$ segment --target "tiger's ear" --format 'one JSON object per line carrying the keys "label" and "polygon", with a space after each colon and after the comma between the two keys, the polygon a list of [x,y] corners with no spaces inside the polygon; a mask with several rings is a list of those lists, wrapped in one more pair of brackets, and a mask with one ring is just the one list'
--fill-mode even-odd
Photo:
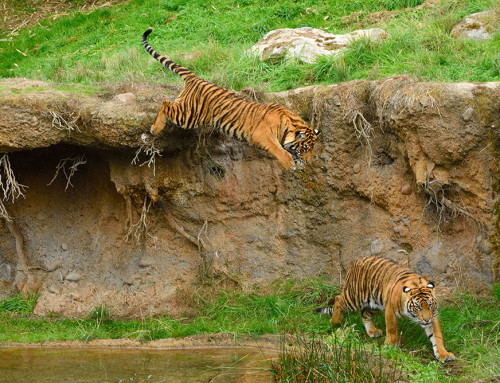
{"label": "tiger's ear", "polygon": [[435,286],[434,282],[428,282],[427,287],[431,289],[433,289]]}
{"label": "tiger's ear", "polygon": [[410,292],[411,289],[409,287],[405,286],[403,288],[403,292],[406,293]]}
{"label": "tiger's ear", "polygon": [[313,132],[314,132],[316,136],[320,135],[321,131],[317,130],[319,129],[314,129]]}

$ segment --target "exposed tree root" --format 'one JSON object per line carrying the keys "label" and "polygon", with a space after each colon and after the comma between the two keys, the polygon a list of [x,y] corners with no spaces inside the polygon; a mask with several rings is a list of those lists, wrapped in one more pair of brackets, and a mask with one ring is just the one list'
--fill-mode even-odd
{"label": "exposed tree root", "polygon": [[232,276],[225,266],[220,266],[215,264],[215,261],[218,257],[217,251],[213,249],[212,245],[202,238],[202,233],[206,232],[207,222],[205,222],[197,236],[195,236],[188,232],[183,227],[166,207],[165,203],[156,195],[149,194],[150,198],[163,213],[169,225],[179,234],[198,248],[202,259],[202,264],[200,272],[203,279],[207,278],[211,278],[214,276],[214,272],[223,274],[228,279],[235,283],[236,285],[240,285],[242,283],[234,276]]}
{"label": "exposed tree root", "polygon": [[3,200],[10,200],[13,204],[17,198],[21,197],[25,197],[25,189],[28,187],[19,183],[18,183],[16,179],[13,171],[11,167],[9,158],[7,154],[4,154],[0,159],[0,170],[3,170],[3,177],[0,171],[0,186],[3,192]]}
{"label": "exposed tree root", "polygon": [[156,242],[157,238],[153,236],[149,233],[148,228],[149,220],[147,219],[147,215],[151,206],[151,201],[147,201],[149,200],[145,196],[143,205],[139,219],[134,225],[132,222],[132,204],[131,199],[128,194],[125,198],[127,206],[128,221],[127,225],[128,227],[125,242],[128,242],[132,234],[135,238],[138,245],[142,238],[148,236]]}
{"label": "exposed tree root", "polygon": [[[161,156],[160,150],[155,147],[155,142],[154,138],[149,137],[147,134],[143,134],[142,139],[143,143],[136,152],[134,157],[131,162],[132,164],[142,166],[146,164],[150,167],[152,166],[153,170],[153,175],[155,175],[156,167],[156,156]],[[149,158],[145,162],[139,163],[140,162],[139,158],[142,152]]]}
{"label": "exposed tree root", "polygon": [[485,224],[471,213],[466,207],[455,202],[446,196],[449,193],[457,193],[458,191],[450,184],[442,182],[438,180],[424,182],[421,186],[427,197],[426,204],[423,209],[420,218],[416,218],[419,222],[416,232],[416,239],[418,235],[423,218],[426,211],[430,210],[434,212],[434,216],[437,222],[437,229],[438,235],[441,231],[441,226],[443,222],[454,219],[461,216],[475,224],[476,228],[482,232],[487,232],[487,228]]}
{"label": "exposed tree root", "polygon": [[72,113],[69,118],[65,118],[56,112],[48,110],[50,111],[46,112],[48,116],[52,117],[52,127],[57,129],[66,131],[69,133],[76,131],[81,132],[76,123],[80,117],[80,114],[74,117]]}
{"label": "exposed tree root", "polygon": [[[52,184],[59,174],[61,169],[66,179],[65,192],[69,186],[73,186],[71,179],[78,169],[78,165],[83,165],[87,163],[87,160],[85,154],[79,154],[81,155],[76,155],[62,159],[61,159],[56,167],[56,171],[52,179],[48,185]],[[66,168],[66,164],[70,164],[67,170]]]}
{"label": "exposed tree root", "polygon": [[132,225],[133,220],[132,213],[132,200],[129,194],[123,194],[123,197],[125,201],[126,207],[127,216],[126,229],[128,233]]}

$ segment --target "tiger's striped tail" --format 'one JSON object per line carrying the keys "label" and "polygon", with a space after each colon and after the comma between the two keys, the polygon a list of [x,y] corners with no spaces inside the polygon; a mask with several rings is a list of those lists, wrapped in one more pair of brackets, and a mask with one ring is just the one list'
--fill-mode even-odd
{"label": "tiger's striped tail", "polygon": [[317,308],[315,311],[318,313],[330,315],[333,315],[334,310],[334,306],[336,298],[335,295],[333,298],[328,301],[327,306],[329,307],[321,308]]}
{"label": "tiger's striped tail", "polygon": [[325,308],[317,308],[316,311],[318,313],[330,315],[333,315],[334,309],[333,307],[329,307]]}
{"label": "tiger's striped tail", "polygon": [[195,77],[195,75],[185,67],[181,66],[161,55],[152,48],[149,44],[147,38],[152,31],[152,28],[148,28],[143,34],[142,38],[142,42],[144,47],[149,54],[158,61],[165,67],[178,75],[185,80],[191,77]]}

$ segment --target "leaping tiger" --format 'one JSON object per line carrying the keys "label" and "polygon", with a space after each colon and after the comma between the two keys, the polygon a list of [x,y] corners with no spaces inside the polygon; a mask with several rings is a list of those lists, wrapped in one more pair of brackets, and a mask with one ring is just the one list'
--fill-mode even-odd
{"label": "leaping tiger", "polygon": [[400,344],[397,318],[406,317],[422,326],[432,344],[435,357],[443,362],[455,360],[455,356],[445,349],[441,328],[437,313],[437,303],[434,293],[435,285],[409,269],[389,259],[373,256],[357,259],[350,263],[347,270],[343,292],[335,297],[333,309],[329,308],[319,308],[315,311],[332,315],[331,322],[334,326],[340,324],[343,318],[342,310],[356,311],[361,310],[363,324],[369,337],[377,337],[382,335],[382,331],[376,328],[372,321],[373,315],[379,310],[385,310],[385,317],[387,337],[386,344],[393,345]]}
{"label": "leaping tiger", "polygon": [[[150,28],[143,33],[142,41],[146,51],[164,66],[183,78],[185,82],[185,86],[178,97],[174,102],[164,101],[154,123],[151,128],[151,133],[156,136],[163,130],[168,119],[184,129],[207,127],[216,129],[258,147],[266,150],[275,157],[283,168],[290,170],[303,161],[307,162],[311,160],[312,152],[316,139],[320,132],[312,129],[298,116],[285,107],[275,104],[262,104],[248,101],[234,93],[200,78],[187,69],[161,55],[151,48],[147,39],[153,28]],[[147,139],[147,135],[143,135],[143,140]]]}

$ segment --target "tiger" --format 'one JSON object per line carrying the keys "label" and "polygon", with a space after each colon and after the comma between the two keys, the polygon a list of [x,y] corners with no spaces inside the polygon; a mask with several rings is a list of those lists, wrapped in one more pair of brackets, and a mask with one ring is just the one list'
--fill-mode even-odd
{"label": "tiger", "polygon": [[[295,170],[297,165],[302,166],[304,162],[310,162],[313,150],[319,130],[310,128],[303,119],[285,107],[273,103],[263,104],[249,101],[233,92],[218,86],[197,76],[187,69],[161,55],[150,47],[147,38],[152,31],[151,27],[144,32],[142,39],[143,46],[150,55],[164,66],[179,76],[185,81],[185,85],[175,102],[164,101],[150,131],[153,136],[158,135],[164,128],[168,120],[185,129],[192,129],[206,127],[218,130],[267,151],[276,158],[283,168],[289,170]],[[143,134],[142,139],[146,142],[148,138],[148,134]]]}
{"label": "tiger", "polygon": [[390,345],[400,345],[398,330],[398,318],[406,317],[423,327],[432,345],[435,359],[446,362],[455,360],[455,356],[445,349],[441,328],[437,313],[438,305],[434,294],[435,282],[428,281],[418,274],[390,259],[374,256],[369,256],[354,260],[348,265],[343,292],[330,301],[335,307],[317,308],[317,312],[332,315],[331,324],[335,326],[340,324],[343,318],[342,310],[354,311],[361,310],[362,322],[369,337],[378,337],[382,335],[382,331],[376,328],[371,319],[378,310],[385,310],[385,319],[387,336],[385,344]]}

